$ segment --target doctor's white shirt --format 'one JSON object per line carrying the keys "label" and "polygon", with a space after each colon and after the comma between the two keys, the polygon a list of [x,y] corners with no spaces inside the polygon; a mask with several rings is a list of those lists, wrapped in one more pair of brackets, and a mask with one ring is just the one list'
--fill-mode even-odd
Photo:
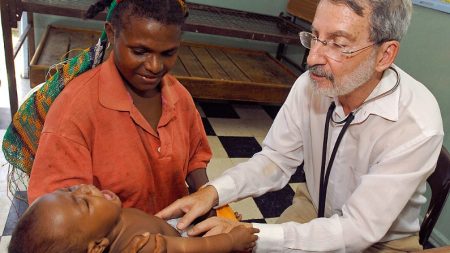
{"label": "doctor's white shirt", "polygon": [[[425,202],[426,179],[434,170],[443,140],[443,127],[439,107],[433,95],[420,83],[397,67],[393,66],[399,76],[391,69],[386,70],[380,82],[366,101],[391,90],[399,80],[399,86],[393,92],[365,104],[357,111],[339,146],[329,179],[326,197],[325,218],[319,218],[304,224],[291,222],[282,224],[252,224],[260,230],[255,252],[306,252],[317,251],[340,252],[360,252],[376,242],[392,240],[410,236],[419,231],[420,226],[418,217],[421,205]],[[250,196],[259,196],[269,191],[279,190],[285,186],[298,166],[303,162],[308,190],[317,209],[318,205],[322,151],[326,114],[332,101],[337,104],[332,116],[335,122],[345,119],[344,110],[337,99],[313,94],[312,85],[307,72],[298,78],[293,86],[287,99],[275,119],[264,141],[262,151],[254,155],[251,159],[228,170],[222,176],[210,182],[217,190],[219,195],[219,206]],[[329,127],[327,153],[327,162],[343,125],[331,122]]]}

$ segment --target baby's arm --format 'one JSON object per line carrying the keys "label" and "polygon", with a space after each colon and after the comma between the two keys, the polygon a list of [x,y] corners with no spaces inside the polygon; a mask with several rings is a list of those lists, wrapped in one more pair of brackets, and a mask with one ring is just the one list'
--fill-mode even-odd
{"label": "baby's arm", "polygon": [[214,253],[240,251],[250,251],[255,245],[258,237],[254,234],[259,232],[259,229],[254,228],[241,225],[234,228],[229,232],[207,237],[190,237],[188,238],[159,235],[150,235],[150,238],[146,246],[139,252],[146,253],[210,253],[208,252]]}
{"label": "baby's arm", "polygon": [[167,252],[170,253],[174,252],[193,253],[200,253],[198,252],[206,253],[210,252],[213,253],[239,251],[250,251],[255,245],[258,237],[254,234],[260,231],[254,228],[241,225],[234,228],[229,232],[207,237],[192,237],[188,238],[174,237],[164,237],[167,247]]}

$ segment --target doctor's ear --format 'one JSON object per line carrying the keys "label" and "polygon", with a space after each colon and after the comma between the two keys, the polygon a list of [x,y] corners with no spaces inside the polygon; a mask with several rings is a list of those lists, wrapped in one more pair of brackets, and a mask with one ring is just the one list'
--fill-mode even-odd
{"label": "doctor's ear", "polygon": [[400,43],[397,41],[386,41],[379,45],[377,59],[376,66],[376,70],[380,72],[382,72],[390,67],[394,62],[397,56],[399,51]]}
{"label": "doctor's ear", "polygon": [[103,238],[98,240],[92,241],[90,241],[88,245],[88,253],[102,253],[109,245],[109,241],[107,238]]}

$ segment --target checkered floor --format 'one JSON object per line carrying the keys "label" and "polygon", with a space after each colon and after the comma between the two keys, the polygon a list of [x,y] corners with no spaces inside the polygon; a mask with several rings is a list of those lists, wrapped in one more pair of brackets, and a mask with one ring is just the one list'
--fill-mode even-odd
{"label": "checkered floor", "polygon": [[[209,143],[213,151],[213,157],[208,167],[208,174],[210,178],[214,178],[221,174],[224,170],[248,159],[255,153],[261,150],[261,144],[273,120],[280,107],[245,103],[237,103],[202,101],[197,101],[197,107],[202,117]],[[305,180],[301,168],[292,178],[290,183],[280,191],[269,193],[257,198],[247,198],[231,205],[234,210],[242,214],[244,220],[265,223],[273,223],[283,210],[291,204],[296,184]],[[0,241],[0,253],[6,252],[6,248],[18,217],[17,213],[21,213],[26,208],[24,204],[16,201],[12,205],[6,193],[6,176],[7,166],[3,166],[0,170],[0,227],[2,234]],[[9,110],[0,107],[0,136],[3,136],[8,122],[4,121],[9,118]],[[5,163],[2,153],[0,159],[1,166]]]}
{"label": "checkered floor", "polygon": [[[267,106],[254,104],[232,103],[216,103],[198,102],[198,108],[202,116],[205,127],[213,152],[213,158],[208,168],[208,174],[210,178],[214,178],[219,175],[226,169],[246,160],[261,149],[262,142],[271,125],[274,117],[280,108],[277,106]],[[269,193],[257,198],[247,198],[231,205],[234,210],[242,214],[244,220],[266,223],[273,223],[287,207],[291,204],[296,184],[304,181],[303,171],[300,169],[292,178],[290,183],[280,191]]]}

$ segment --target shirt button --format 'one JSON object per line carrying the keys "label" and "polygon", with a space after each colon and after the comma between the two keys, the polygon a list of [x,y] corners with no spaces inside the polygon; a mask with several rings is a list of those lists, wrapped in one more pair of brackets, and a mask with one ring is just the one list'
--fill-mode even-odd
{"label": "shirt button", "polygon": [[159,153],[161,149],[161,147],[158,147],[157,150]]}

